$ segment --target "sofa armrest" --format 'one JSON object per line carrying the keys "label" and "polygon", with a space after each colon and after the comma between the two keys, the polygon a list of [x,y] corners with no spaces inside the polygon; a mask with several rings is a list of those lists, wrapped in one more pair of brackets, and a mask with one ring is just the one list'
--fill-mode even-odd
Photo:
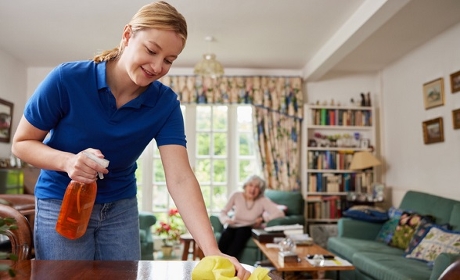
{"label": "sofa armrest", "polygon": [[448,267],[457,260],[460,259],[460,255],[456,254],[442,253],[438,255],[439,256],[435,259],[430,279],[431,280],[438,280],[442,274],[447,268]]}
{"label": "sofa armrest", "polygon": [[359,220],[355,220],[350,218],[340,218],[337,223],[338,229],[338,237],[344,237],[360,239],[369,240],[375,240],[383,224],[377,223],[373,223]]}
{"label": "sofa armrest", "polygon": [[156,222],[156,218],[152,213],[144,211],[139,211],[139,229],[141,242],[149,241],[153,241],[153,239],[152,235],[150,231],[151,226],[153,226]]}
{"label": "sofa armrest", "polygon": [[299,224],[303,225],[305,220],[303,215],[291,215],[287,216],[278,218],[268,221],[266,225],[267,227],[271,226],[282,225],[290,225]]}

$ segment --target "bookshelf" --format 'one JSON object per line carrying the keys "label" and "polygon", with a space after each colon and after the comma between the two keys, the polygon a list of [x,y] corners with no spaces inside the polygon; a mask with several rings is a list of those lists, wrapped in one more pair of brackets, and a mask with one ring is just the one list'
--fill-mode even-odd
{"label": "bookshelf", "polygon": [[373,182],[374,171],[358,172],[349,169],[354,153],[360,151],[371,151],[376,139],[374,120],[374,106],[349,106],[315,105],[304,104],[304,120],[302,126],[302,151],[301,155],[302,173],[302,192],[305,198],[305,215],[307,230],[309,225],[319,223],[335,223],[342,216],[342,212],[348,208],[347,197],[350,192],[362,192],[361,186],[371,185],[365,182]]}

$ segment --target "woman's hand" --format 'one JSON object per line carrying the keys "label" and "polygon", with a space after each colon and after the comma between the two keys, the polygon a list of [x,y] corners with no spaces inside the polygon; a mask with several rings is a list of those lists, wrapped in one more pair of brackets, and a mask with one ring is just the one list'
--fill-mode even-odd
{"label": "woman's hand", "polygon": [[253,228],[260,228],[262,224],[264,221],[265,220],[261,217],[258,217],[253,225]]}
{"label": "woman's hand", "polygon": [[222,256],[229,259],[231,261],[235,268],[236,273],[235,277],[236,276],[241,280],[248,280],[251,274],[248,270],[246,270],[236,258],[225,254],[221,254],[221,256]]}
{"label": "woman's hand", "polygon": [[[82,183],[91,183],[96,180],[97,172],[100,172],[104,174],[108,174],[108,170],[97,163],[84,154],[83,150],[82,152],[72,156],[66,163],[66,170],[70,178],[74,180],[78,181]],[[89,148],[85,150],[85,151],[93,154],[100,158],[104,157],[99,150]]]}

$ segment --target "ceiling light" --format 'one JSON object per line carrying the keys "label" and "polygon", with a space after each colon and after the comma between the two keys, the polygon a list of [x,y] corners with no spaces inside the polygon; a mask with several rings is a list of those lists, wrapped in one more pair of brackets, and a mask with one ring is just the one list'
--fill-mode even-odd
{"label": "ceiling light", "polygon": [[212,36],[207,36],[204,40],[208,42],[208,52],[203,55],[203,59],[195,65],[194,72],[195,75],[197,75],[205,77],[217,78],[224,75],[224,69],[220,62],[216,60],[216,58],[215,54],[211,53],[209,50],[209,44],[215,40]]}

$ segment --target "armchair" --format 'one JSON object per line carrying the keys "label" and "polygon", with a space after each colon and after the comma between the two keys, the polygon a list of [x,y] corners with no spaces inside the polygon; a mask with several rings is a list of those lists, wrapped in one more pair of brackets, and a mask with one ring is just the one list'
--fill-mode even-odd
{"label": "armchair", "polygon": [[152,213],[143,211],[139,211],[139,230],[140,240],[141,256],[141,260],[154,260],[153,256],[154,246],[153,238],[151,228],[156,222],[156,217]]}

